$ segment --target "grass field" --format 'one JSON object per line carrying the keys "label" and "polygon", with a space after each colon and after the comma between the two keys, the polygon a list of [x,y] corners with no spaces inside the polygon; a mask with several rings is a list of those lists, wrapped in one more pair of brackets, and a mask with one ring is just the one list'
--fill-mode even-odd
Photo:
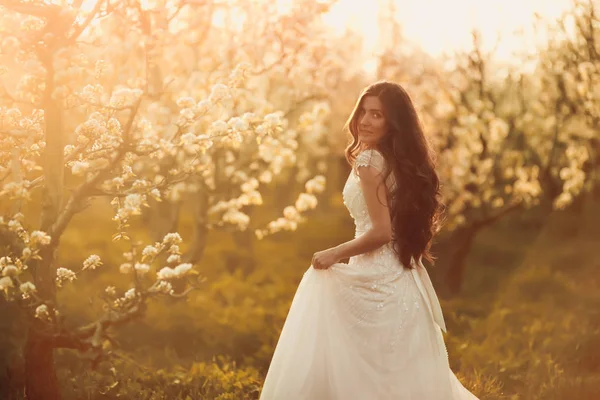
{"label": "grass field", "polygon": [[[439,252],[439,262],[430,272],[440,294],[449,333],[446,338],[452,367],[464,384],[482,399],[557,400],[596,400],[600,391],[600,232],[600,203],[589,203],[581,212],[567,211],[544,215],[538,210],[512,215],[480,234],[468,259],[467,277],[461,295],[448,298],[443,287],[444,254]],[[85,360],[68,351],[59,351],[57,359],[59,373],[66,399],[144,398],[151,399],[256,399],[258,392],[295,289],[314,252],[352,237],[352,222],[338,200],[334,199],[330,210],[317,212],[295,233],[285,233],[256,242],[252,249],[239,249],[228,233],[211,234],[206,254],[198,269],[207,279],[202,290],[192,293],[187,299],[152,303],[145,318],[124,328],[116,335],[115,358],[93,370],[88,368]],[[62,308],[72,324],[85,322],[100,311],[101,304],[97,296],[107,284],[128,285],[117,271],[119,253],[109,242],[110,233],[99,230],[85,230],[90,218],[79,218],[64,239],[60,256],[61,264],[75,268],[90,253],[101,254],[106,264],[104,270],[82,277],[76,285],[66,286],[61,292]],[[20,343],[21,337],[16,326],[5,321],[2,328],[13,339],[3,341],[3,348]],[[12,364],[19,366],[19,352],[12,350]],[[185,222],[181,234],[189,238]]]}

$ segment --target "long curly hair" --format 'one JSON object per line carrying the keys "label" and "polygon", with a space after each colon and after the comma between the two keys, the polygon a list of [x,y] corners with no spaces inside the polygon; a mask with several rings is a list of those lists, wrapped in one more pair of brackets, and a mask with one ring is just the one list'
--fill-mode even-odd
{"label": "long curly hair", "polygon": [[345,127],[351,135],[351,142],[345,150],[347,161],[353,166],[357,155],[362,148],[362,144],[358,138],[358,130],[363,101],[366,96],[376,96],[382,104],[387,131],[376,147],[386,160],[386,169],[383,182],[387,182],[390,174],[394,174],[396,183],[395,188],[388,192],[393,233],[393,248],[404,267],[412,268],[411,257],[417,262],[421,257],[433,264],[435,259],[430,251],[433,237],[437,234],[442,224],[443,206],[441,199],[439,178],[436,172],[433,149],[424,134],[422,126],[410,96],[399,84],[387,81],[378,81],[363,90]]}

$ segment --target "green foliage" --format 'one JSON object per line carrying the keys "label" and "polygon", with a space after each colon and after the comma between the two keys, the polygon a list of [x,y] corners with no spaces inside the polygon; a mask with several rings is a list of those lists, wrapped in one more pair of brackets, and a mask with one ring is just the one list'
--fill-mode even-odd
{"label": "green foliage", "polygon": [[259,372],[251,367],[237,367],[235,363],[224,357],[219,357],[207,363],[203,362],[196,362],[188,366],[176,366],[172,368],[152,370],[147,367],[138,365],[130,361],[120,360],[109,367],[105,366],[101,369],[94,371],[86,371],[74,376],[68,371],[62,370],[65,399],[103,399],[112,398],[158,400],[190,400],[194,399],[235,400],[257,399],[260,388]]}
{"label": "green foliage", "polygon": [[[521,266],[476,272],[501,282],[488,304],[468,304],[479,298],[490,298],[489,293],[473,289],[472,294],[452,303],[452,307],[462,315],[454,314],[452,322],[466,330],[450,328],[450,334],[447,339],[451,361],[463,371],[476,371],[476,375],[466,376],[463,382],[474,389],[475,393],[486,399],[521,399],[525,400],[550,399],[596,399],[600,388],[600,296],[597,275],[598,261],[596,248],[598,229],[585,214],[561,213],[550,216],[534,242],[521,247],[526,253]],[[597,205],[587,210],[587,216],[597,216],[600,210]],[[564,235],[574,228],[579,229],[579,236]],[[518,244],[505,236],[503,244],[509,243],[518,248]],[[498,227],[490,236],[496,236],[501,233]],[[502,383],[502,387],[491,388],[490,384]],[[516,228],[513,224],[505,233],[509,234]],[[565,236],[575,239],[566,241]],[[495,377],[491,382],[488,377]]]}
{"label": "green foliage", "polygon": [[[544,215],[532,212],[514,217],[483,233],[475,244],[475,250],[469,260],[470,270],[464,292],[459,298],[443,299],[444,312],[450,330],[446,338],[452,367],[461,381],[479,397],[487,400],[594,399],[600,385],[600,312],[600,301],[595,240],[598,234],[592,222],[600,213],[597,205],[588,208],[582,215],[572,211]],[[172,399],[252,399],[256,398],[295,289],[313,251],[347,240],[351,222],[344,209],[336,206],[331,212],[313,215],[311,222],[292,234],[279,235],[254,243],[251,250],[236,248],[233,240],[225,234],[215,236],[199,269],[207,278],[205,286],[184,301],[151,304],[145,319],[120,330],[116,336],[122,351],[131,355],[136,362],[118,359],[91,372],[78,358],[63,352],[58,360],[64,389],[75,398],[127,398]],[[86,283],[84,291],[63,292],[65,303],[70,304],[75,315],[89,313],[81,304],[81,294],[102,290],[104,274]],[[253,266],[242,263],[227,266],[234,254],[252,256]],[[444,271],[444,253],[438,253],[440,265],[430,271],[435,281]],[[565,237],[573,238],[574,229],[580,234],[569,242]],[[119,273],[107,270],[104,275]]]}

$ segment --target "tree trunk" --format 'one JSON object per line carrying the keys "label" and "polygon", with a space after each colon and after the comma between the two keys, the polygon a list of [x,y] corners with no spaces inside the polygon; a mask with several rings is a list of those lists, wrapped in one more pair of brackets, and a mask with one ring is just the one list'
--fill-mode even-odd
{"label": "tree trunk", "polygon": [[11,302],[7,301],[0,295],[0,315],[2,315],[0,322],[0,335],[3,339],[0,343],[0,399],[7,400],[20,400],[24,399],[25,376],[24,363],[22,355],[22,349],[24,342],[24,338],[22,338],[22,332],[26,329],[25,312],[21,307]]}
{"label": "tree trunk", "polygon": [[61,400],[59,384],[55,372],[53,346],[51,342],[40,335],[36,322],[32,324],[29,330],[25,350],[25,367],[26,373],[25,380],[27,400]]}
{"label": "tree trunk", "polygon": [[209,203],[209,194],[205,188],[201,188],[195,199],[194,218],[194,225],[193,236],[191,242],[191,246],[184,258],[186,262],[197,263],[202,259],[207,242],[208,228],[207,230],[208,218],[207,214]]}
{"label": "tree trunk", "polygon": [[[233,231],[233,239],[237,249],[232,252],[232,261],[233,259],[232,272],[236,269],[242,269],[244,276],[247,276],[255,270],[256,266],[256,260],[254,256],[254,253],[256,237],[253,229],[249,228],[243,231]],[[249,206],[247,210],[243,210],[248,216],[252,218],[252,215],[256,208]]]}
{"label": "tree trunk", "polygon": [[473,241],[477,234],[484,228],[492,225],[505,216],[521,208],[521,203],[516,203],[482,220],[474,222],[469,225],[457,229],[451,240],[455,247],[452,252],[450,263],[446,277],[446,281],[452,294],[456,294],[460,292],[466,264],[466,259],[471,249]]}
{"label": "tree trunk", "polygon": [[[44,101],[45,131],[46,146],[42,161],[44,173],[44,191],[40,230],[46,232],[52,236],[52,226],[56,221],[63,203],[64,172],[64,144],[62,120],[62,112],[59,104],[51,98],[54,90],[54,76],[52,55],[48,60],[44,60],[47,73]],[[52,343],[41,337],[40,320],[34,320],[29,324],[25,350],[25,387],[28,400],[55,400],[61,397],[55,370]],[[39,295],[43,300],[51,305],[56,305],[56,288],[55,284],[56,268],[54,261],[55,251],[58,247],[60,237],[53,237],[50,245],[43,247],[40,253],[42,259],[32,266],[33,279]]]}
{"label": "tree trunk", "polygon": [[461,291],[463,278],[466,265],[466,259],[471,249],[473,241],[479,230],[478,225],[473,225],[461,228],[456,231],[451,240],[455,247],[452,252],[446,277],[446,281],[452,294],[456,294]]}

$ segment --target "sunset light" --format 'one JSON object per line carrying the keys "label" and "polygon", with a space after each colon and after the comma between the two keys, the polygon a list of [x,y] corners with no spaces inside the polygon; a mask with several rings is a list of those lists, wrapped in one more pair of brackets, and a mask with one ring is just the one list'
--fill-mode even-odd
{"label": "sunset light", "polygon": [[[497,56],[508,60],[514,51],[522,51],[535,44],[535,38],[533,24],[535,20],[534,13],[549,19],[559,17],[572,0],[479,0],[381,0],[373,1],[339,0],[332,8],[331,12],[323,17],[329,24],[339,30],[343,29],[348,25],[362,33],[367,46],[376,51],[379,43],[378,15],[386,12],[391,2],[396,11],[396,17],[406,38],[414,42],[433,55],[439,55],[459,49],[464,49],[470,46],[472,41],[471,32],[474,28],[481,32],[486,48],[492,48],[499,34],[501,38]],[[516,34],[521,31],[526,35],[525,40]]]}
{"label": "sunset light", "polygon": [[592,400],[600,394],[600,339],[598,332],[600,297],[600,1],[591,0],[0,0],[0,399],[57,400],[95,399],[155,400],[403,400]]}

